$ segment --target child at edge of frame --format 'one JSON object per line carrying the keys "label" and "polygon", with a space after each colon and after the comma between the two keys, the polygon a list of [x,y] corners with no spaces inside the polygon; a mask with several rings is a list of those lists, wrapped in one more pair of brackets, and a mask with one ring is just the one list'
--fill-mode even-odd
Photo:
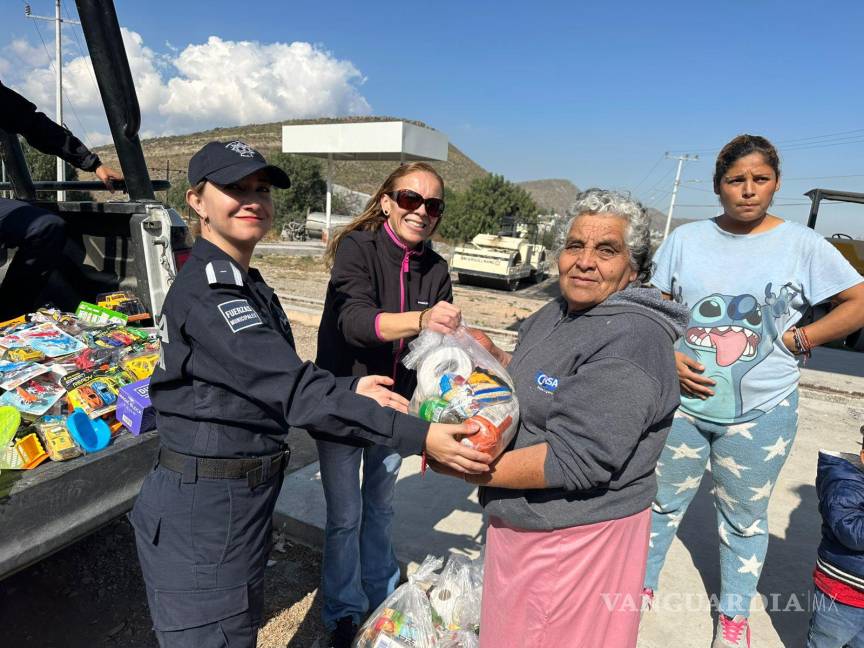
{"label": "child at edge of frame", "polygon": [[862,448],[857,454],[823,450],[819,451],[816,485],[822,522],[822,537],[818,550],[817,563],[813,573],[814,581],[814,593],[812,611],[806,644],[806,648],[864,648],[864,425],[861,424]]}

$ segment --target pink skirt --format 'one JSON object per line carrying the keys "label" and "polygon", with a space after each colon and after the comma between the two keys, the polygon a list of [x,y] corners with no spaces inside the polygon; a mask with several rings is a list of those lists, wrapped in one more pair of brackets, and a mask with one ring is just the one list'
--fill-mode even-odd
{"label": "pink skirt", "polygon": [[626,518],[551,531],[529,531],[509,527],[493,517],[487,532],[480,634],[480,648],[635,648],[640,616],[641,593],[646,564],[650,526],[650,508]]}

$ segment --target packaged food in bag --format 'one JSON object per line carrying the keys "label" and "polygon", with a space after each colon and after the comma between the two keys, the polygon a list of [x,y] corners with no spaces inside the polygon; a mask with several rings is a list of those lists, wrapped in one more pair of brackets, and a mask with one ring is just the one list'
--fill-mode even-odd
{"label": "packaged food in bag", "polygon": [[408,582],[400,586],[378,607],[361,628],[352,645],[353,648],[434,648],[437,644],[437,631],[433,621],[432,607],[427,596],[427,589],[438,581],[438,576],[435,572],[441,568],[443,559],[427,556],[414,574],[410,575]]}
{"label": "packaged food in bag", "polygon": [[518,423],[519,408],[511,378],[503,366],[471,336],[465,326],[460,326],[453,334],[443,334],[428,330],[422,332],[410,345],[410,351],[403,360],[403,365],[417,372],[417,385],[409,406],[410,413],[431,422],[456,423],[471,420],[478,424],[479,431],[462,439],[462,443],[495,457],[503,451],[514,437]]}
{"label": "packaged food in bag", "polygon": [[444,633],[438,643],[436,648],[479,648],[479,639],[478,635],[470,631],[458,630]]}
{"label": "packaged food in bag", "polygon": [[429,597],[442,629],[449,631],[462,630],[477,631],[479,627],[482,592],[482,580],[477,581],[473,573],[473,562],[461,555],[453,554],[442,572],[437,584],[430,592]]}

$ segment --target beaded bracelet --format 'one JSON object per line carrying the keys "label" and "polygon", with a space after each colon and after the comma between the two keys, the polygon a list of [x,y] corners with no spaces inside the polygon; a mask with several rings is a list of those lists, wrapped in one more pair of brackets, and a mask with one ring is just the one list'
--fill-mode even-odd
{"label": "beaded bracelet", "polygon": [[805,361],[810,358],[811,354],[812,346],[804,329],[792,326],[791,330],[793,334],[793,338],[796,348],[795,355],[804,355]]}
{"label": "beaded bracelet", "polygon": [[426,308],[422,310],[421,310],[419,314],[418,321],[418,332],[422,331],[423,329],[423,317],[430,309],[431,308]]}

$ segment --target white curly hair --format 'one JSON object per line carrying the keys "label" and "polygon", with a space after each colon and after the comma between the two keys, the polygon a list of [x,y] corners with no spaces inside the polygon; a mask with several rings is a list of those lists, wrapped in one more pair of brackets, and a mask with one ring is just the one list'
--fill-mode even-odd
{"label": "white curly hair", "polygon": [[588,214],[607,214],[624,219],[627,224],[625,232],[625,243],[628,249],[631,267],[638,273],[634,284],[643,284],[649,281],[652,271],[650,220],[642,204],[629,196],[615,191],[596,188],[592,188],[579,193],[568,212],[571,217],[567,225],[568,233],[576,218]]}

